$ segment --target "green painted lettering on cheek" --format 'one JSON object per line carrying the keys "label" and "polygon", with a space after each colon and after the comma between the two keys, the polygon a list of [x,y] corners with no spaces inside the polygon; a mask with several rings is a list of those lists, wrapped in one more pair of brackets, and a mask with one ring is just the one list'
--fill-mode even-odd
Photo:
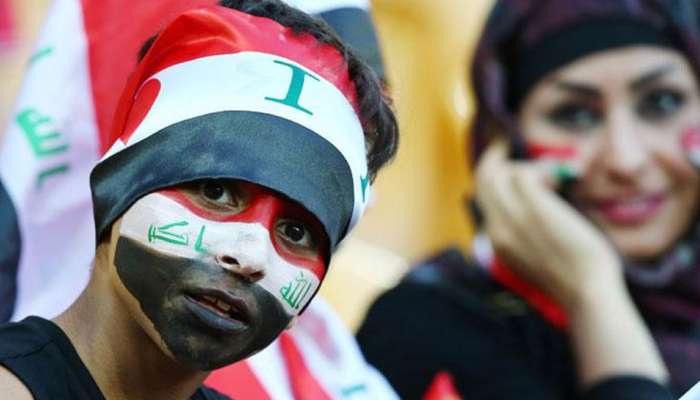
{"label": "green painted lettering on cheek", "polygon": [[173,228],[187,226],[190,224],[186,221],[179,221],[159,227],[155,227],[152,223],[148,229],[148,241],[152,243],[158,240],[173,244],[187,246],[189,245],[189,235],[186,233],[177,233],[172,231]]}
{"label": "green painted lettering on cheek", "polygon": [[287,304],[294,309],[299,309],[300,306],[304,301],[311,287],[311,283],[306,278],[303,273],[300,273],[298,277],[288,283],[287,285],[280,288],[280,293]]}
{"label": "green painted lettering on cheek", "polygon": [[280,60],[274,60],[275,63],[289,67],[292,71],[292,77],[286,96],[282,98],[265,97],[265,100],[283,104],[303,112],[309,115],[313,115],[312,111],[302,107],[299,103],[305,80],[307,76],[317,81],[320,81],[320,79],[297,66]]}
{"label": "green painted lettering on cheek", "polygon": [[206,227],[207,226],[202,226],[199,233],[195,243],[194,248],[197,252],[205,254],[209,253],[208,252],[208,250],[204,247],[202,242]]}

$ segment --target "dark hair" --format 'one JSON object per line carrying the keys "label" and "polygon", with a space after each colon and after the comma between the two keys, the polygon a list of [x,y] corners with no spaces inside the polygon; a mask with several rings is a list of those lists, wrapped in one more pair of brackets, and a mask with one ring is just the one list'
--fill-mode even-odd
{"label": "dark hair", "polygon": [[[359,111],[359,116],[364,131],[370,179],[373,181],[379,169],[383,167],[396,153],[398,146],[398,125],[391,107],[392,103],[375,73],[349,49],[325,22],[277,0],[223,0],[218,3],[225,7],[237,10],[252,15],[271,19],[299,34],[304,33],[312,35],[320,42],[332,46],[338,50],[347,64],[349,76],[356,88]],[[157,37],[156,35],[146,41],[139,52],[139,60],[143,58]]]}

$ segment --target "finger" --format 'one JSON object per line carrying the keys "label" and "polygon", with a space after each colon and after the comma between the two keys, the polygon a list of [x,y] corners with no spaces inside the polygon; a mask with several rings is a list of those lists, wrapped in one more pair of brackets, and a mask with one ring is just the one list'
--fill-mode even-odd
{"label": "finger", "polygon": [[517,182],[516,188],[523,202],[531,211],[532,224],[538,227],[545,234],[552,238],[562,234],[562,227],[573,226],[579,226],[579,219],[583,217],[575,208],[550,189],[542,182],[542,178],[533,169],[523,171]]}
{"label": "finger", "polygon": [[507,161],[508,151],[506,143],[501,140],[497,140],[489,145],[481,159],[477,168],[477,184],[490,180],[492,176],[497,175]]}
{"label": "finger", "polygon": [[503,169],[498,177],[494,177],[484,189],[480,200],[485,210],[486,217],[484,226],[496,249],[510,253],[520,259],[529,259],[532,254],[528,250],[531,246],[532,236],[531,232],[532,228],[531,220],[528,216],[529,211],[518,194],[514,189],[513,178],[518,166],[514,163],[509,163],[508,167]]}

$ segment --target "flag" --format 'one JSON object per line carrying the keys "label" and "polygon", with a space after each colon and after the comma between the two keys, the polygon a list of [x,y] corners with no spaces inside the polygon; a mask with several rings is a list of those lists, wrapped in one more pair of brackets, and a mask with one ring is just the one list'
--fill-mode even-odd
{"label": "flag", "polygon": [[0,52],[2,52],[4,47],[12,45],[15,39],[14,9],[13,9],[11,0],[0,0]]}
{"label": "flag", "polygon": [[[71,305],[88,282],[95,247],[93,214],[88,175],[108,146],[107,137],[119,97],[129,74],[136,64],[138,52],[144,42],[177,15],[189,8],[217,3],[213,0],[175,0],[164,2],[129,0],[54,0],[28,65],[20,94],[0,148],[0,265],[0,320],[18,320],[32,314],[51,319]],[[288,333],[305,361],[306,367],[331,398],[367,399],[374,398],[390,399],[397,398],[384,379],[364,361],[352,337],[330,306],[319,299],[313,301],[297,325]],[[256,399],[293,399],[290,373],[279,343],[275,342],[256,356],[213,374],[209,382],[221,391],[237,398]],[[294,5],[326,18],[361,56],[368,60],[382,77],[383,70],[366,0],[288,0]],[[231,385],[232,377],[239,380],[235,387]]]}

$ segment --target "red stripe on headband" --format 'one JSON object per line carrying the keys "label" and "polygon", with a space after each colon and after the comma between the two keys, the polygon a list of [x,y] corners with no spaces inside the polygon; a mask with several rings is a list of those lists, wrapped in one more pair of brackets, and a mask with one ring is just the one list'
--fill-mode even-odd
{"label": "red stripe on headband", "polygon": [[203,57],[252,51],[276,55],[295,61],[324,78],[340,90],[352,105],[357,113],[359,109],[355,85],[350,79],[346,63],[340,52],[333,46],[319,42],[316,38],[307,33],[297,33],[268,18],[258,17],[220,6],[210,6],[187,11],[179,16],[163,30],[142,61],[131,76],[120,99],[109,139],[103,149],[103,153],[122,135],[134,101],[136,93],[144,82],[153,75],[171,66]]}

